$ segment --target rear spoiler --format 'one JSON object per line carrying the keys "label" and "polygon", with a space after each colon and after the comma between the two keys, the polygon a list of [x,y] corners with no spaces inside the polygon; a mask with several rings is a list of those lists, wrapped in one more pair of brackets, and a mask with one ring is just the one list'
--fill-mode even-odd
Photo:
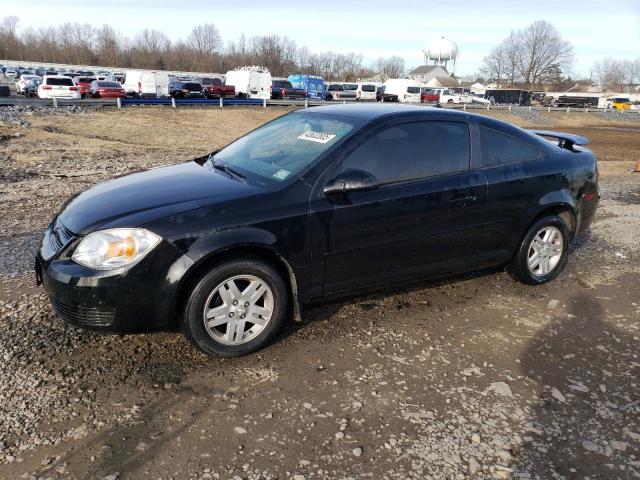
{"label": "rear spoiler", "polygon": [[577,135],[566,133],[553,131],[539,130],[528,130],[532,133],[544,137],[549,137],[558,139],[558,146],[567,149],[572,150],[574,145],[585,145],[589,143],[589,140],[585,137]]}

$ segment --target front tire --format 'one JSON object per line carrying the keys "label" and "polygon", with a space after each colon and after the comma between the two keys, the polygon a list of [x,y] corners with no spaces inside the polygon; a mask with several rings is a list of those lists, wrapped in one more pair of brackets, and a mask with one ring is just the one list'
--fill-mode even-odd
{"label": "front tire", "polygon": [[557,277],[564,268],[568,258],[568,250],[570,234],[570,230],[565,222],[559,216],[550,215],[539,219],[531,226],[522,240],[512,260],[506,267],[506,271],[514,279],[530,285],[538,285],[549,281]]}
{"label": "front tire", "polygon": [[184,328],[187,338],[199,349],[210,356],[233,357],[249,354],[266,346],[277,334],[283,325],[288,309],[288,295],[286,286],[281,276],[273,266],[258,259],[246,259],[226,262],[215,267],[198,281],[190,292],[184,311]]}

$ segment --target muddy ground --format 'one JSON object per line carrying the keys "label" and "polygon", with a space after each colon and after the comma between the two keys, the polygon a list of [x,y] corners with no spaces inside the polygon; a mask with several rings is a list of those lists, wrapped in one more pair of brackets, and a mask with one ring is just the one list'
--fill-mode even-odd
{"label": "muddy ground", "polygon": [[0,478],[128,479],[132,478],[309,479],[371,478],[640,479],[640,174],[626,173],[640,158],[640,122],[601,114],[491,113],[525,127],[551,128],[588,135],[600,160],[602,199],[598,216],[589,233],[575,240],[566,271],[550,284],[534,288],[515,283],[499,269],[381,292],[308,309],[301,324],[290,325],[274,345],[257,354],[233,360],[210,359],[193,350],[178,332],[147,335],[102,335],[66,327],[53,313],[43,292],[33,286],[32,259],[41,231],[70,195],[108,178],[152,166],[184,160],[212,150],[286,110],[258,108],[211,110],[134,107],[121,111],[80,109],[63,113],[19,114],[29,125],[21,127],[5,115],[0,125],[0,288]]}

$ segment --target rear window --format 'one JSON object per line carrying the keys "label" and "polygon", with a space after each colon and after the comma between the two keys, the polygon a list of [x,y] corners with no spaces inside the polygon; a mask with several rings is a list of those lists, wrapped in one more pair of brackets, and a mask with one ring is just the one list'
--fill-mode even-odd
{"label": "rear window", "polygon": [[46,85],[59,86],[74,86],[73,80],[71,78],[63,77],[57,78],[54,77],[46,79]]}
{"label": "rear window", "polygon": [[532,160],[538,159],[544,156],[543,152],[525,142],[508,135],[486,127],[481,127],[482,153],[484,166],[492,166]]}
{"label": "rear window", "polygon": [[415,94],[420,93],[420,87],[414,86],[411,86],[407,87],[407,93],[410,93]]}
{"label": "rear window", "polygon": [[113,88],[121,88],[121,84],[117,83],[119,82],[105,81],[98,81],[97,84],[98,87]]}
{"label": "rear window", "polygon": [[190,91],[198,91],[202,89],[201,85],[198,83],[193,83],[189,82],[191,83],[185,83],[182,88],[186,89]]}
{"label": "rear window", "polygon": [[96,78],[86,77],[79,77],[81,78],[77,78],[77,82],[80,83],[90,83],[94,81],[95,79]]}
{"label": "rear window", "polygon": [[374,92],[375,90],[375,86],[373,85],[362,85],[361,90],[365,92]]}

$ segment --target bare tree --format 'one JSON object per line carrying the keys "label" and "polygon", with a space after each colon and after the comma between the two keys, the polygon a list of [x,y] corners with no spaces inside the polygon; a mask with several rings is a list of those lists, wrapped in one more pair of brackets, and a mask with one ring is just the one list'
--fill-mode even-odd
{"label": "bare tree", "polygon": [[568,70],[573,61],[573,46],[567,41],[563,40],[556,28],[551,24],[541,20],[535,22],[518,34],[519,54],[519,69],[524,81],[529,87],[538,83],[551,67],[558,68],[562,71]]}
{"label": "bare tree", "polygon": [[513,32],[498,45],[492,49],[484,59],[481,71],[488,79],[510,86],[523,82],[528,88],[543,83],[551,78],[553,82],[558,82],[558,76],[569,70],[573,61],[573,48],[570,43],[564,40],[554,26],[544,21],[536,21],[523,30]]}
{"label": "bare tree", "polygon": [[381,57],[376,60],[373,66],[380,76],[382,81],[385,81],[389,78],[398,78],[403,76],[405,72],[405,62],[403,58],[398,56],[392,56],[388,58]]}
{"label": "bare tree", "polygon": [[[95,29],[89,24],[66,23],[59,26],[35,30],[29,29],[19,32],[17,26],[19,22],[17,17],[6,17],[0,21],[0,54],[9,59],[92,65],[103,65],[113,67],[179,70],[186,71],[223,72],[238,66],[256,64],[268,67],[274,76],[283,76],[293,73],[307,73],[320,75],[329,80],[351,81],[370,75],[371,71],[363,66],[363,58],[361,54],[328,52],[312,53],[305,47],[298,48],[294,40],[278,35],[255,36],[247,39],[244,34],[235,42],[228,42],[225,50],[217,28],[213,24],[207,23],[194,27],[187,39],[172,41],[161,31],[145,29],[131,39],[122,36],[107,24]],[[404,62],[398,56],[389,59],[391,75],[396,75],[404,69]]]}
{"label": "bare tree", "polygon": [[120,65],[122,53],[122,41],[120,37],[113,28],[106,24],[95,32],[95,49],[96,63],[108,66],[115,66]]}
{"label": "bare tree", "polygon": [[594,70],[596,78],[599,84],[610,90],[623,91],[625,86],[631,87],[635,82],[640,81],[640,58],[633,60],[618,60],[610,57],[606,57],[601,60],[596,62],[594,66]]}
{"label": "bare tree", "polygon": [[194,26],[187,40],[188,43],[197,55],[208,57],[217,53],[222,47],[222,40],[218,30],[214,24],[210,23]]}

